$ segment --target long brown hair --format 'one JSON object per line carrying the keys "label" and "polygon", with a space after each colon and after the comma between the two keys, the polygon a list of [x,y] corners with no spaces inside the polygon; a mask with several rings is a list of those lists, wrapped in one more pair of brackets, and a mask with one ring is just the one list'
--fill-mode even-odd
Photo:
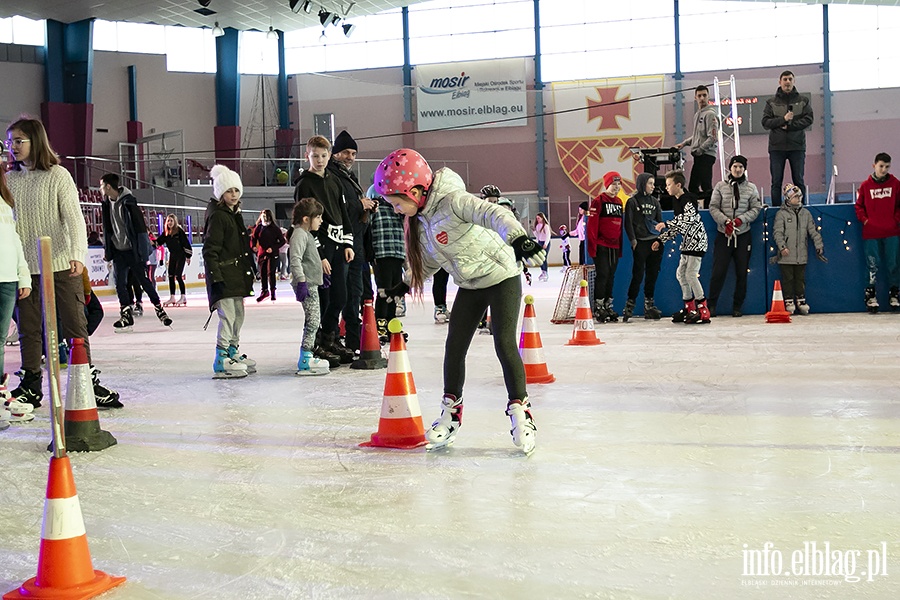
{"label": "long brown hair", "polygon": [[424,261],[422,253],[422,248],[419,240],[421,225],[419,215],[406,217],[404,226],[408,271],[410,275],[410,290],[414,299],[421,299],[423,295],[424,283]]}
{"label": "long brown hair", "polygon": [[10,207],[10,208],[14,208],[14,200],[12,194],[7,185],[6,178],[6,174],[5,169],[0,168],[0,195],[3,199]]}
{"label": "long brown hair", "polygon": [[40,120],[26,117],[21,117],[7,128],[7,135],[13,130],[20,130],[31,142],[29,157],[32,170],[48,171],[54,166],[61,163],[50,145],[46,130]]}
{"label": "long brown hair", "polygon": [[[171,235],[176,233],[182,229],[176,215],[173,213],[167,215],[164,227],[164,235]],[[174,222],[174,228],[170,231],[168,224],[168,220],[171,218]]]}

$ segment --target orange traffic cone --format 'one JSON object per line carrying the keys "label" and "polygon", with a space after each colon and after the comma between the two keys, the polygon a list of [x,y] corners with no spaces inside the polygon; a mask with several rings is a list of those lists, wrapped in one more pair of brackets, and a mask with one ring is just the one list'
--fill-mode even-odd
{"label": "orange traffic cone", "polygon": [[766,313],[765,317],[766,323],[788,323],[792,322],[790,314],[786,309],[781,288],[780,280],[775,280],[774,284],[772,305],[770,311]]}
{"label": "orange traffic cone", "polygon": [[409,449],[426,444],[421,413],[402,330],[402,323],[397,319],[392,319],[388,325],[391,336],[391,341],[380,421],[378,431],[371,435],[371,440],[359,445],[366,447],[387,447]]}
{"label": "orange traffic cone", "polygon": [[9,592],[3,596],[4,600],[25,599],[51,599],[86,600],[101,594],[125,581],[125,577],[115,577],[93,569],[85,529],[70,462],[67,456],[51,458],[46,495],[39,557],[36,577],[29,579],[17,589]]}
{"label": "orange traffic cone", "polygon": [[529,295],[524,297],[525,307],[519,345],[519,349],[524,365],[527,383],[551,383],[555,381],[555,377],[548,370],[544,357],[540,334],[537,330],[533,296]]}
{"label": "orange traffic cone", "polygon": [[65,427],[66,449],[74,452],[97,451],[102,450],[116,444],[117,440],[108,432],[100,428],[98,413],[89,362],[83,339],[74,338],[70,352],[66,394]]}
{"label": "orange traffic cone", "polygon": [[580,282],[580,290],[576,310],[573,333],[571,338],[566,345],[594,345],[605,344],[597,336],[594,326],[593,319],[588,297],[588,283],[585,279]]}
{"label": "orange traffic cone", "polygon": [[382,356],[373,304],[373,300],[369,299],[364,301],[362,326],[362,332],[359,358],[350,364],[352,369],[369,369],[371,370],[385,368],[387,365],[387,360]]}

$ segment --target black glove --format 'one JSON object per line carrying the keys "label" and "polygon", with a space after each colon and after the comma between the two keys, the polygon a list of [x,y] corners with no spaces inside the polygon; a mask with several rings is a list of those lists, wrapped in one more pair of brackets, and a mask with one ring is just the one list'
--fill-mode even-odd
{"label": "black glove", "polygon": [[540,267],[543,263],[546,256],[546,251],[538,244],[533,240],[524,235],[513,240],[511,244],[514,250],[517,261],[523,262],[526,267]]}

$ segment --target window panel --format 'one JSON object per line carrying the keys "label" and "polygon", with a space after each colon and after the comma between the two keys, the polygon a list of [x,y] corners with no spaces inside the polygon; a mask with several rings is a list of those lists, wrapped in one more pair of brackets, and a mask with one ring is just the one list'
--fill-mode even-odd
{"label": "window panel", "polygon": [[830,52],[831,62],[830,82],[832,90],[866,89],[892,87],[900,87],[900,69],[896,66],[900,53],[897,41],[900,37],[900,8],[887,6],[829,5]]}
{"label": "window panel", "polygon": [[238,46],[238,69],[241,74],[255,74],[278,75],[278,45],[277,40],[267,38],[267,32],[247,31],[241,31]]}
{"label": "window panel", "polygon": [[12,43],[13,36],[12,25],[12,18],[0,18],[0,43],[8,44]]}
{"label": "window panel", "polygon": [[332,26],[325,28],[326,41],[319,41],[323,28],[317,27],[285,33],[285,65],[287,73],[302,73],[401,66],[403,62],[402,21],[399,10],[391,10],[377,15],[348,19],[356,28],[348,39],[341,28]]}
{"label": "window panel", "polygon": [[12,43],[23,45],[40,46],[44,46],[46,39],[46,26],[44,20],[33,20],[19,16],[15,16],[11,18],[12,24]]}
{"label": "window panel", "polygon": [[209,29],[166,26],[167,70],[181,72],[215,73],[217,69],[215,39],[211,34]]}
{"label": "window panel", "polygon": [[166,54],[165,31],[164,26],[137,23],[121,22],[116,22],[117,38],[117,51],[154,54]]}

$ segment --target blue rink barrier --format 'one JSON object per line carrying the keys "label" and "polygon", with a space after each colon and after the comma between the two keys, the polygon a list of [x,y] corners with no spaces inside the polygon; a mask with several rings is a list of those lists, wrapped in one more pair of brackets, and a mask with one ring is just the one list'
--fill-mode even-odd
{"label": "blue rink barrier", "polygon": [[[861,226],[856,218],[853,204],[807,206],[820,229],[828,263],[817,260],[813,244],[809,243],[809,256],[806,272],[806,297],[813,313],[864,312],[864,290],[868,280],[868,276],[861,235]],[[779,208],[764,208],[760,216],[750,225],[753,244],[748,275],[747,296],[742,309],[745,314],[763,314],[770,309],[774,282],[781,278],[778,264],[770,264],[769,259],[775,252],[772,230],[775,216]],[[679,260],[680,236],[676,241],[667,243],[655,292],[655,302],[665,315],[670,315],[683,307],[680,288],[674,276]],[[616,273],[614,289],[614,306],[620,313],[624,306],[631,277],[633,258],[630,246],[626,240]],[[717,230],[708,210],[701,210],[701,217],[710,240],[709,249],[701,264],[700,279],[705,292],[709,294],[714,245]],[[717,307],[721,315],[730,315],[735,279],[732,265],[719,298]],[[888,304],[888,290],[883,277],[879,277],[878,300],[883,308]],[[635,314],[643,316],[643,286],[637,300]],[[674,215],[670,210],[662,214],[667,221]]]}

